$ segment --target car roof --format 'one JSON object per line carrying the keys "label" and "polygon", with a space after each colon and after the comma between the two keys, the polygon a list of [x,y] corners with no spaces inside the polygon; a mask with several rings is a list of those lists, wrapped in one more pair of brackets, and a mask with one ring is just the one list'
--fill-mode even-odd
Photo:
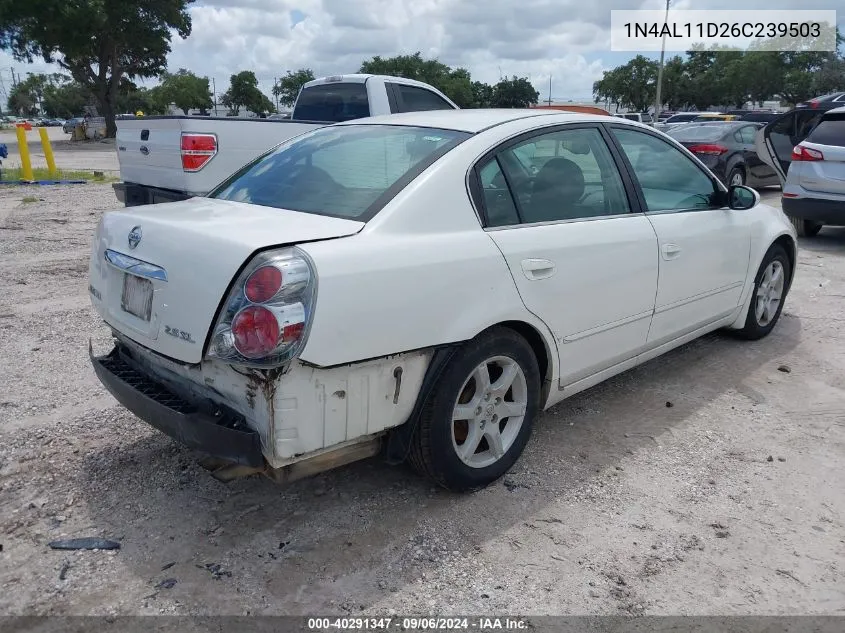
{"label": "car roof", "polygon": [[471,133],[476,133],[495,126],[517,120],[535,117],[552,117],[554,121],[560,123],[594,121],[608,121],[619,122],[615,117],[572,112],[531,109],[459,109],[457,110],[433,110],[384,115],[348,121],[336,125],[395,125],[447,129]]}

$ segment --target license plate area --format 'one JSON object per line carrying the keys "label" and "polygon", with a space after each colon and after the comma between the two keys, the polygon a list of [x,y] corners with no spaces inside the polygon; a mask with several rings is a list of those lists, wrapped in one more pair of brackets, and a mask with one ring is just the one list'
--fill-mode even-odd
{"label": "license plate area", "polygon": [[151,280],[127,273],[124,273],[123,286],[121,298],[121,309],[125,312],[134,316],[146,322],[151,321],[151,314],[153,295],[153,285]]}

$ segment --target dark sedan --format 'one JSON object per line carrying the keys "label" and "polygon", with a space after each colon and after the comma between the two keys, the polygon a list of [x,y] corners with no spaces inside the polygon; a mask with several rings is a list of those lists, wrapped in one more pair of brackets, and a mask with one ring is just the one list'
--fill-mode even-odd
{"label": "dark sedan", "polygon": [[776,172],[759,158],[756,152],[755,141],[756,135],[762,124],[743,121],[692,123],[665,132],[693,152],[725,185],[745,185],[760,187],[780,184]]}

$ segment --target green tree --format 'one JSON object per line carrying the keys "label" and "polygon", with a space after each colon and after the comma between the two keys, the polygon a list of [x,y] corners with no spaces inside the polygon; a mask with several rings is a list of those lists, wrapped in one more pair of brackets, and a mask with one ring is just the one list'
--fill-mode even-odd
{"label": "green tree", "polygon": [[309,68],[304,68],[294,72],[288,71],[286,75],[280,79],[278,83],[274,86],[272,91],[282,105],[290,107],[293,106],[303,85],[315,79],[313,71]]}
{"label": "green tree", "polygon": [[158,76],[165,68],[173,31],[183,39],[191,33],[191,20],[187,9],[192,0],[32,0],[0,0],[0,48],[10,51],[17,60],[30,62],[37,58],[56,63],[69,72],[77,82],[91,91],[106,121],[107,136],[114,136],[116,129],[115,120],[121,80],[125,77],[129,78]]}
{"label": "green tree", "polygon": [[16,115],[23,117],[31,117],[36,115],[38,111],[38,104],[37,99],[24,83],[20,82],[10,90],[8,98],[8,109]]}
{"label": "green tree", "polygon": [[470,73],[464,68],[453,69],[435,59],[428,60],[423,59],[419,51],[411,55],[401,55],[389,58],[384,58],[376,56],[369,60],[363,61],[358,72],[365,73],[387,75],[407,78],[427,83],[441,91],[461,108],[473,106],[476,96],[473,89]]}
{"label": "green tree", "polygon": [[258,87],[258,81],[253,71],[242,71],[230,77],[230,88],[221,96],[221,103],[231,111],[234,115],[238,115],[242,106],[250,111],[259,115],[274,111],[273,105],[267,96],[262,93]]}
{"label": "green tree", "polygon": [[208,77],[199,77],[187,69],[181,68],[175,73],[165,73],[160,84],[160,96],[170,104],[175,104],[186,116],[190,109],[196,109],[207,110],[213,106],[210,86]]}
{"label": "green tree", "polygon": [[87,88],[65,76],[63,81],[49,85],[44,89],[43,107],[45,112],[48,116],[67,119],[78,116],[82,113],[85,106],[90,104],[93,97]]}
{"label": "green tree", "polygon": [[539,93],[527,79],[523,77],[512,76],[510,79],[505,78],[499,81],[493,88],[493,93],[492,106],[498,108],[525,108],[538,103],[539,97]]}
{"label": "green tree", "polygon": [[472,107],[477,108],[488,108],[492,106],[494,92],[493,87],[488,84],[478,81],[474,81],[471,85],[473,96],[472,103]]}

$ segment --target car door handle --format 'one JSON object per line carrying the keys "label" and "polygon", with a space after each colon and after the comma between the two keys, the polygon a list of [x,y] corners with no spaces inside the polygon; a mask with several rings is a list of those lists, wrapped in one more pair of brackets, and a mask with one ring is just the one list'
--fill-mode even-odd
{"label": "car door handle", "polygon": [[535,280],[544,279],[552,276],[555,272],[556,267],[552,261],[544,259],[536,259],[532,258],[522,260],[521,265],[524,275],[530,280]]}
{"label": "car door handle", "polygon": [[664,244],[662,247],[663,259],[668,260],[675,259],[680,255],[681,249],[678,245],[674,244]]}

